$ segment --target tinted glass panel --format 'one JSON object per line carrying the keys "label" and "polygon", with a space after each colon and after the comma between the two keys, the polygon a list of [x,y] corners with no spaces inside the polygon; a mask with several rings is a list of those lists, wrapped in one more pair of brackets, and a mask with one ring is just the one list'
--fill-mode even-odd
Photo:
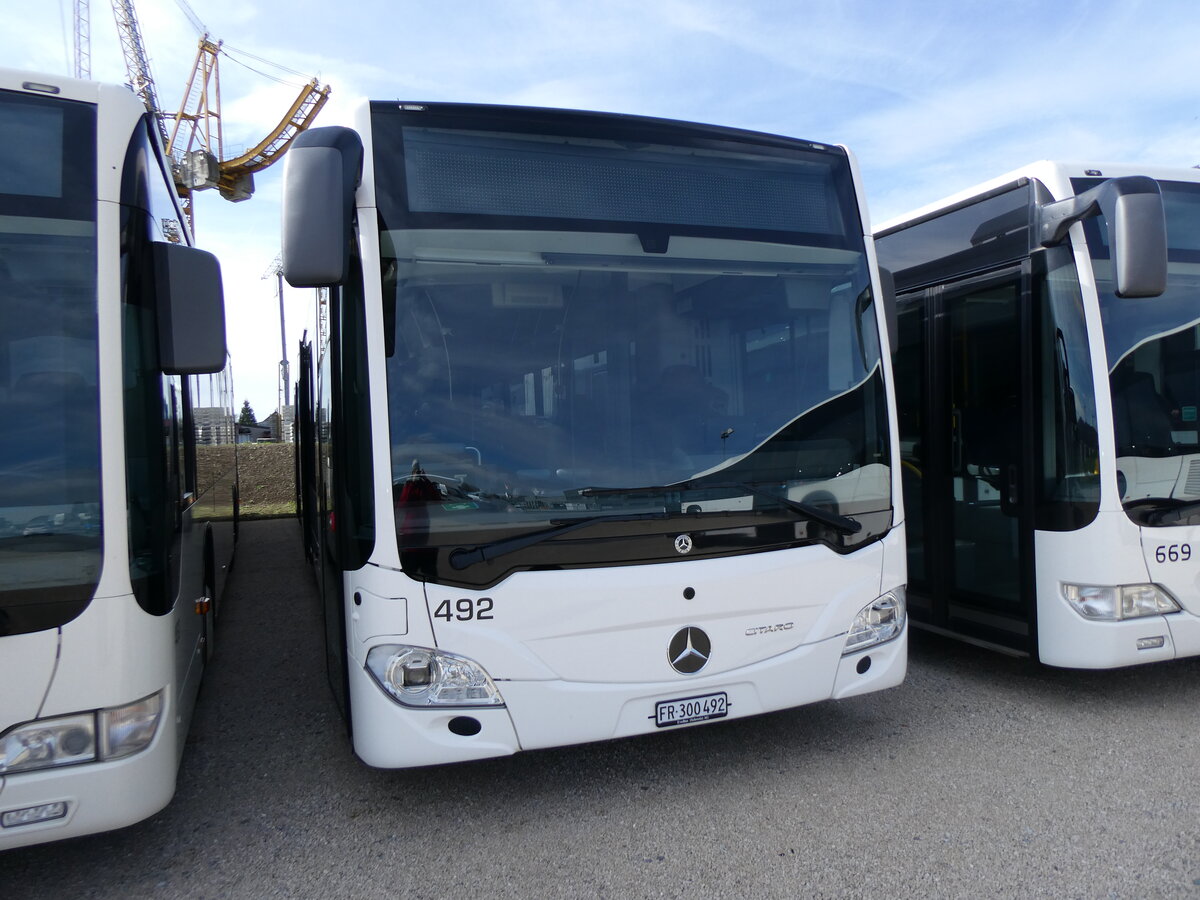
{"label": "tinted glass panel", "polygon": [[[688,479],[705,484],[737,482],[846,514],[886,513],[854,539],[875,537],[890,525],[887,425],[874,308],[861,255],[810,267],[808,277],[727,274],[744,248],[731,241],[711,271],[645,271],[636,256],[624,267],[544,266],[534,273],[520,267],[423,264],[407,259],[385,259],[385,306],[393,311],[394,350],[387,363],[395,503],[402,546],[421,546],[483,540],[548,526],[551,521],[608,512],[749,512],[765,504],[748,489],[684,491],[668,487]],[[787,522],[786,541],[805,537]],[[587,488],[630,489],[593,495]]]}
{"label": "tinted glass panel", "polygon": [[371,104],[377,202],[386,227],[509,227],[628,231],[646,238],[645,247],[661,253],[670,235],[751,232],[775,235],[774,240],[854,249],[861,243],[862,229],[847,155],[839,148],[727,129],[617,115],[495,107]]}
{"label": "tinted glass panel", "polygon": [[137,602],[152,614],[164,614],[174,608],[178,559],[172,552],[180,516],[180,502],[185,486],[179,395],[182,388],[179,378],[163,378],[158,351],[158,302],[151,264],[153,241],[164,237],[164,228],[178,216],[173,194],[150,131],[144,126],[128,149],[122,181],[121,236],[123,351],[123,386],[130,577]]}
{"label": "tinted glass panel", "polygon": [[1045,530],[1072,530],[1089,524],[1098,512],[1100,495],[1098,422],[1090,350],[1078,277],[1073,255],[1068,247],[1058,246],[1034,257],[1040,327],[1036,379],[1039,411],[1037,463],[1037,528]]}
{"label": "tinted glass panel", "polygon": [[409,209],[415,212],[463,213],[494,216],[558,218],[644,222],[806,232],[841,235],[845,228],[826,162],[795,159],[765,160],[746,154],[654,145],[633,151],[614,142],[533,135],[507,135],[406,127],[403,136]]}
{"label": "tinted glass panel", "polygon": [[[661,536],[680,527],[671,517],[697,516],[698,552],[743,552],[819,540],[845,551],[884,534],[891,523],[887,423],[875,311],[848,162],[843,152],[799,141],[629,117],[437,105],[414,112],[375,103],[372,136],[380,223],[394,506],[404,568],[425,578],[476,583],[520,567],[601,564],[680,557]],[[607,525],[571,542],[533,541],[498,566],[465,571],[446,562],[463,545],[507,540],[595,518]],[[815,524],[779,498],[860,519],[862,528],[848,533]]]}
{"label": "tinted glass panel", "polygon": [[[1099,217],[1085,221],[1085,232],[1099,291],[1111,385],[1120,488],[1127,510],[1140,524],[1169,525],[1200,520],[1194,507],[1200,500],[1200,184],[1163,182],[1162,187],[1167,220],[1169,259],[1167,290],[1159,298],[1123,299],[1115,296],[1105,223]],[[1095,186],[1100,180],[1080,178],[1072,183],[1078,192]]]}
{"label": "tinted glass panel", "polygon": [[1028,256],[1029,250],[1030,188],[1026,185],[1017,185],[992,196],[897,229],[881,233],[875,240],[880,266],[891,271],[895,278],[897,290],[903,291],[961,277]]}
{"label": "tinted glass panel", "polygon": [[79,210],[94,208],[94,110],[88,106],[0,92],[0,132],[8,149],[0,170],[0,257],[0,447],[0,634],[37,630],[62,624],[83,611],[100,576],[101,540],[97,341],[96,242],[94,214],[81,218]]}

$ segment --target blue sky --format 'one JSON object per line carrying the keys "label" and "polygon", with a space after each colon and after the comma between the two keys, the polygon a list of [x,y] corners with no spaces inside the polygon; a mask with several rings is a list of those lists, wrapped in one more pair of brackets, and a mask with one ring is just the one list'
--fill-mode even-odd
{"label": "blue sky", "polygon": [[[303,79],[249,60],[254,67],[297,83],[315,75],[334,90],[317,124],[348,124],[352,109],[365,98],[494,102],[597,109],[695,120],[848,145],[858,158],[875,223],[1038,158],[1192,166],[1200,164],[1200,27],[1194,4],[1181,0],[1024,2],[868,2],[741,0],[479,0],[256,3],[252,0],[189,0],[193,12],[213,36],[234,48],[305,74]],[[259,174],[255,197],[233,205],[209,192],[196,197],[198,242],[222,259],[237,392],[262,418],[275,408],[280,325],[274,280],[261,278],[278,250],[279,165]],[[73,17],[70,0],[35,5],[0,0],[0,45],[5,65],[62,75],[71,72]],[[162,105],[174,109],[180,102],[199,34],[176,0],[135,0]],[[253,145],[275,125],[296,92],[226,59],[221,70],[226,145]],[[123,60],[108,0],[91,0],[92,75],[100,80],[125,81]],[[304,327],[312,329],[311,292],[285,289],[289,354]]]}

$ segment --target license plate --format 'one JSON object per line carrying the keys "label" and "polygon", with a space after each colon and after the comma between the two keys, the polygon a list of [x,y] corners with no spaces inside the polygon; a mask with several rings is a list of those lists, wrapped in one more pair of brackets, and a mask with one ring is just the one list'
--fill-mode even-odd
{"label": "license plate", "polygon": [[686,724],[724,717],[728,714],[728,701],[726,692],[718,692],[686,698],[657,702],[655,718],[657,727],[666,727]]}

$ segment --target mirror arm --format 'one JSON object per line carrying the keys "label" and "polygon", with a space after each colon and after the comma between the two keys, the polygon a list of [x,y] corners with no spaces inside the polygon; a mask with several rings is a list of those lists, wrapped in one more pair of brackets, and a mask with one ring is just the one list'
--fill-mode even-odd
{"label": "mirror arm", "polygon": [[1041,246],[1046,248],[1059,244],[1066,236],[1071,225],[1102,213],[1110,223],[1114,220],[1117,201],[1123,196],[1134,194],[1150,194],[1162,196],[1158,183],[1147,176],[1130,176],[1110,179],[1078,196],[1055,202],[1038,204],[1035,210],[1035,223],[1037,238]]}
{"label": "mirror arm", "polygon": [[1075,197],[1056,202],[1035,204],[1033,212],[1034,238],[1043,247],[1051,247],[1064,240],[1071,225],[1096,215],[1103,215],[1107,223],[1116,297],[1152,297],[1161,295],[1166,290],[1168,253],[1164,205],[1160,185],[1153,179],[1142,175],[1112,178]]}

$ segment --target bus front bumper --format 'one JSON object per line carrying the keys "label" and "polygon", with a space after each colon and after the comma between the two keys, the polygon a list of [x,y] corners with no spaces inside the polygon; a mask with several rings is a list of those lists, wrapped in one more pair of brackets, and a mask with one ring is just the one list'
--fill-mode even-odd
{"label": "bus front bumper", "polygon": [[1039,659],[1044,664],[1061,668],[1108,669],[1200,656],[1200,617],[1185,610],[1162,615],[1153,615],[1117,621],[1088,620],[1080,616],[1060,597],[1052,597],[1050,602],[1039,603]]}
{"label": "bus front bumper", "polygon": [[722,694],[728,699],[725,714],[705,721],[722,721],[801,706],[829,699],[841,699],[899,685],[907,672],[907,626],[898,638],[842,658],[845,635],[800,648],[734,671],[668,683],[586,683],[555,680],[495,682],[507,706],[445,709],[406,709],[389,698],[364,668],[355,667],[350,674],[354,751],[367,765],[383,768],[398,768],[459,762],[509,755],[517,751],[571,745],[691,727],[704,721],[660,727],[656,720],[657,704]]}
{"label": "bus front bumper", "polygon": [[176,757],[173,727],[160,727],[159,732],[145,750],[125,758],[106,762],[87,763],[0,776],[0,851],[107,831],[134,824],[162,810],[174,796],[176,780]]}

